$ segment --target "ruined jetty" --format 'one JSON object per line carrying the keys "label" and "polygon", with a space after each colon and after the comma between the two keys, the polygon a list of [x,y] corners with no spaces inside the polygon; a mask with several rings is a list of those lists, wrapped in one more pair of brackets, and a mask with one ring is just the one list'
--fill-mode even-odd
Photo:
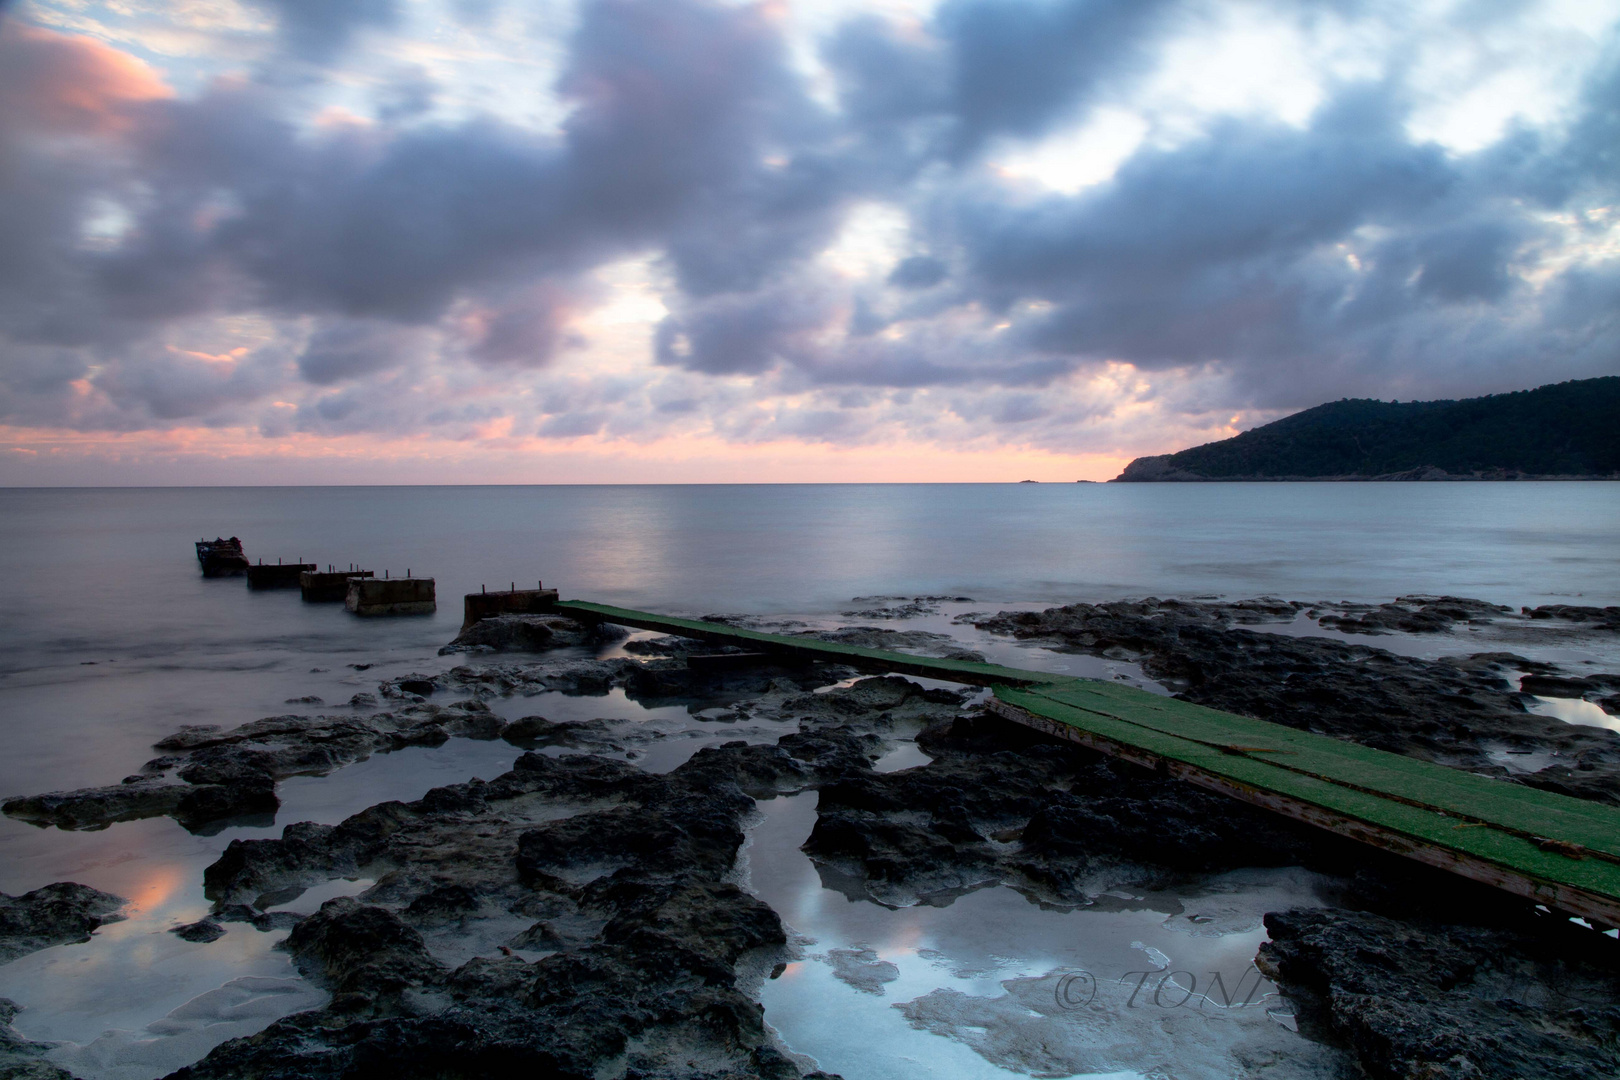
{"label": "ruined jetty", "polygon": [[240,539],[234,536],[228,539],[217,538],[213,541],[201,539],[195,543],[196,554],[204,577],[213,578],[243,574],[250,567]]}
{"label": "ruined jetty", "polygon": [[401,615],[428,614],[436,611],[435,578],[377,578],[373,577],[351,577],[348,582],[345,604],[347,610],[354,614],[367,617]]}
{"label": "ruined jetty", "polygon": [[575,600],[553,603],[553,611],[587,623],[603,622],[664,633],[807,662],[830,661],[874,673],[899,673],[990,688],[989,711],[1010,721],[1145,767],[1358,842],[1483,883],[1553,911],[1583,918],[1600,930],[1620,925],[1620,808],[1524,786],[1099,680],[1067,677],[979,662],[935,659],[673,617]]}
{"label": "ruined jetty", "polygon": [[560,595],[556,589],[545,589],[542,582],[538,581],[535,589],[517,589],[514,581],[509,590],[491,592],[486,589],[465,595],[463,632],[484,618],[508,614],[549,614]]}
{"label": "ruined jetty", "polygon": [[323,572],[313,567],[299,575],[299,584],[304,602],[345,602],[348,594],[348,585],[351,578],[369,578],[374,576],[373,571],[359,569],[351,565],[347,571],[337,571],[329,564],[327,570]]}
{"label": "ruined jetty", "polygon": [[278,560],[276,564],[270,565],[262,562],[248,566],[246,570],[247,583],[250,589],[258,590],[269,589],[294,588],[299,587],[302,573],[317,570],[316,564],[306,564],[301,562],[286,564]]}

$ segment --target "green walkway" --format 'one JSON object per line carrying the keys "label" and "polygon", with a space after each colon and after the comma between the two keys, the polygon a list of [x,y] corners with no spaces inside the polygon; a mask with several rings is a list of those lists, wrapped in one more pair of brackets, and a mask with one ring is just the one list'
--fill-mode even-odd
{"label": "green walkway", "polygon": [[1562,796],[1105,682],[1056,676],[990,664],[936,659],[663,616],[580,601],[560,601],[555,608],[573,617],[668,633],[756,651],[994,688],[990,708],[1004,717],[1335,832],[1490,885],[1603,925],[1620,925],[1620,809]]}

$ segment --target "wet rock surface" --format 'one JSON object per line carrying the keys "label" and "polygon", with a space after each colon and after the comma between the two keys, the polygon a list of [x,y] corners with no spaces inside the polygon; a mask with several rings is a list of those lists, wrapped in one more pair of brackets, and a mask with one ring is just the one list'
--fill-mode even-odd
{"label": "wet rock surface", "polygon": [[[355,694],[351,709],[387,705],[381,711],[309,716],[292,714],[270,717],[228,730],[212,725],[189,725],[154,745],[162,753],[118,784],[10,798],[0,807],[9,817],[66,829],[100,829],[116,822],[169,814],[193,832],[214,832],[230,822],[268,823],[279,806],[275,784],[293,775],[321,775],[372,756],[411,747],[440,745],[452,738],[503,739],[525,747],[567,746],[626,752],[661,735],[626,721],[571,722],[551,728],[542,717],[525,717],[513,725],[489,710],[488,699],[555,690],[572,695],[603,695],[620,686],[636,701],[682,704],[727,695],[736,698],[768,692],[774,683],[790,694],[853,674],[853,670],[823,665],[813,672],[764,664],[739,673],[712,673],[688,668],[682,649],[652,659],[567,657],[539,662],[459,666],[438,674],[409,674],[380,683],[377,694]],[[427,700],[437,694],[467,695],[446,705]]]}
{"label": "wet rock surface", "polygon": [[541,652],[552,648],[598,646],[620,641],[629,636],[629,632],[611,624],[587,624],[559,615],[500,615],[485,618],[464,630],[451,642],[439,650],[440,654],[496,652]]}
{"label": "wet rock surface", "polygon": [[1357,611],[1358,605],[1340,605],[1346,614],[1319,614],[1319,624],[1346,633],[1375,635],[1399,632],[1419,634],[1448,633],[1460,622],[1487,624],[1500,617],[1514,615],[1511,608],[1469,598],[1412,596],[1399,598],[1391,602]]}
{"label": "wet rock surface", "polygon": [[419,703],[369,715],[273,716],[226,731],[216,726],[188,726],[154,745],[164,753],[120,784],[9,799],[2,807],[7,816],[68,829],[103,828],[114,822],[168,814],[195,832],[228,820],[272,815],[279,806],[275,782],[297,774],[322,774],[377,754],[410,746],[439,745],[452,737],[497,738],[503,724],[481,701],[469,700],[447,706]]}
{"label": "wet rock surface", "polygon": [[1558,604],[1554,605],[1543,605],[1533,609],[1522,609],[1523,614],[1534,620],[1558,620],[1587,625],[1596,630],[1620,631],[1620,606],[1600,607]]}
{"label": "wet rock surface", "polygon": [[1594,1077],[1620,1074],[1620,945],[1588,933],[1573,947],[1555,926],[1538,934],[1518,927],[1446,923],[1427,918],[1394,918],[1368,911],[1294,910],[1266,915],[1271,941],[1261,946],[1258,962],[1264,972],[1279,983],[1295,1005],[1302,1032],[1349,1047],[1365,1075],[1380,1080],[1469,1080],[1486,1077]]}
{"label": "wet rock surface", "polygon": [[71,1073],[42,1059],[49,1049],[49,1045],[27,1041],[12,1026],[13,1019],[20,1010],[16,1003],[7,998],[0,998],[0,1080],[76,1080]]}
{"label": "wet rock surface", "polygon": [[[1508,679],[1524,669],[1552,670],[1512,654],[1498,653],[1426,661],[1343,640],[1259,632],[1235,624],[1254,614],[1252,606],[1234,614],[1232,605],[1151,599],[1147,601],[1073,605],[1039,612],[1004,613],[975,622],[979,628],[1092,654],[1138,658],[1145,672],[1172,689],[1184,700],[1582,798],[1620,805],[1620,732],[1571,724],[1527,712],[1523,696]],[[1525,750],[1544,751],[1555,763],[1532,774],[1511,776],[1493,755]],[[1293,618],[1278,608],[1278,621]]]}
{"label": "wet rock surface", "polygon": [[[972,694],[891,676],[854,679],[849,669],[748,660],[737,668],[688,666],[687,656],[723,652],[710,644],[666,638],[629,641],[624,656],[506,660],[389,680],[377,688],[378,711],[338,717],[276,717],[230,731],[190,727],[161,743],[164,755],[115,791],[173,788],[150,797],[172,814],[189,789],[270,790],[281,776],[327,770],[376,752],[456,737],[501,738],[527,749],[509,772],[370,807],[336,825],[290,823],[277,840],[234,840],[204,876],[214,915],[174,932],[203,941],[230,923],[292,930],[282,947],[331,1000],[222,1045],[175,1077],[547,1076],[799,1078],[806,1070],[767,1029],[755,991],[795,949],[776,912],[737,884],[737,857],[759,800],[815,788],[820,802],[806,848],[827,887],[886,906],[949,905],[968,891],[1003,884],[1048,909],[1108,908],[1133,891],[1170,889],[1242,868],[1304,866],[1322,876],[1329,909],[1273,913],[1262,963],[1295,1003],[1303,1033],[1344,1049],[1347,1076],[1605,1075],[1616,1071],[1616,967],[1588,941],[1535,934],[1528,910],[1493,893],[1007,723],[974,707]],[[1299,619],[1305,605],[1264,599],[1229,605],[1195,602],[1094,605],[975,618],[984,627],[1085,652],[1140,657],[1145,671],[1197,701],[1486,772],[1491,746],[1557,746],[1572,764],[1537,781],[1602,791],[1613,739],[1556,743],[1552,734],[1587,732],[1525,713],[1513,678],[1571,676],[1505,652],[1421,662],[1355,643],[1253,633],[1244,627]],[[703,748],[665,774],[615,758],[660,735],[651,722],[498,717],[488,701],[553,689],[589,696],[619,687],[635,700],[748,718],[781,734]],[[913,1027],[944,1032],[1053,1006],[1051,979],[1015,980],[1001,1005],[942,989],[905,1004]],[[840,981],[876,998],[898,977],[898,968],[860,944],[822,954]],[[832,640],[942,655],[977,655],[946,636],[858,626],[819,634]],[[0,1075],[67,1076],[39,1058],[45,1050],[0,1031]],[[266,910],[339,878],[375,882],[308,915]],[[873,763],[908,738],[932,760],[899,772],[875,773]],[[1082,1031],[1065,1011],[1040,1029],[1058,1040],[1106,1038],[1106,1016]],[[63,822],[97,820],[66,796],[56,806]],[[1583,693],[1610,693],[1601,675],[1583,674]],[[1254,1060],[1254,1076],[1278,1063]]]}
{"label": "wet rock surface", "polygon": [[833,873],[827,883],[886,904],[946,903],[963,892],[990,884],[1009,884],[1041,902],[1084,907],[1096,894],[1115,888],[1162,889],[1201,875],[1240,867],[1306,865],[1316,856],[1316,836],[1284,819],[1076,747],[1019,732],[993,716],[963,716],[924,731],[916,741],[934,760],[928,765],[895,773],[852,775],[821,788],[818,821],[804,849]]}
{"label": "wet rock surface", "polygon": [[195,943],[204,944],[217,940],[226,933],[225,927],[213,919],[204,919],[172,928],[170,932],[184,940]]}
{"label": "wet rock surface", "polygon": [[940,613],[939,604],[943,602],[972,602],[971,597],[939,595],[917,596],[878,596],[855,597],[851,602],[858,607],[840,612],[843,617],[867,619],[905,619]]}
{"label": "wet rock surface", "polygon": [[279,840],[235,841],[205,875],[208,894],[222,908],[249,905],[338,876],[373,876],[377,882],[359,898],[332,900],[297,925],[286,944],[302,971],[334,994],[327,1008],[281,1020],[256,1036],[223,1045],[180,1077],[346,1077],[377,1070],[399,1076],[538,1074],[798,1077],[801,1071],[773,1044],[747,986],[774,965],[787,939],[775,912],[725,878],[735,860],[755,798],[869,767],[858,735],[826,732],[766,746],[737,743],[703,750],[669,774],[647,774],[628,764],[585,755],[556,758],[528,753],[502,777],[436,789],[417,802],[381,804],[334,826],[291,825]]}
{"label": "wet rock surface", "polygon": [[92,932],[103,924],[121,919],[119,912],[128,902],[121,898],[70,881],[48,885],[18,896],[0,895],[0,964],[32,952],[56,945],[87,940]]}

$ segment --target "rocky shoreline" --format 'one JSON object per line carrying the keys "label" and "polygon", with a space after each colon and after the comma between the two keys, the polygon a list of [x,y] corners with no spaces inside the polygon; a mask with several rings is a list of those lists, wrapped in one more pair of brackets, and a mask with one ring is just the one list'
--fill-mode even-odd
{"label": "rocky shoreline", "polygon": [[1221,476],[1209,476],[1181,467],[1174,462],[1175,454],[1138,457],[1129,462],[1120,475],[1111,479],[1109,483],[1254,483],[1267,482],[1306,483],[1327,482],[1486,482],[1501,481],[1556,482],[1620,481],[1620,473],[1543,474],[1509,469],[1478,470],[1469,472],[1451,472],[1432,464],[1383,473],[1349,473],[1333,475],[1298,475],[1252,474]]}
{"label": "rocky shoreline", "polygon": [[[340,769],[367,756],[456,738],[501,739],[526,750],[504,775],[437,787],[416,801],[379,803],[336,824],[288,823],[278,839],[232,840],[204,875],[210,918],[173,929],[190,941],[211,942],[231,923],[291,931],[281,945],[328,1002],[217,1047],[174,1077],[555,1076],[788,1078],[819,1075],[773,1033],[757,991],[796,955],[790,927],[736,878],[737,857],[762,800],[814,790],[817,820],[803,846],[829,887],[883,907],[946,906],[975,889],[1007,886],[1047,910],[1081,911],[1124,891],[1168,889],[1246,868],[1303,866],[1328,883],[1329,907],[1272,911],[1257,963],[1293,1004],[1301,1033],[1337,1053],[1345,1074],[1404,1079],[1620,1072],[1620,943],[1472,885],[997,720],[969,692],[829,666],[689,666],[687,656],[714,648],[674,638],[633,639],[605,660],[579,655],[589,632],[554,619],[532,626],[509,619],[456,645],[488,662],[385,681],[335,714],[277,716],[232,729],[185,727],[122,784],[10,799],[6,814],[44,826],[88,829],[165,813],[201,835],[276,812],[281,780]],[[1587,799],[1620,804],[1620,734],[1527,712],[1525,692],[1556,690],[1614,713],[1620,675],[1562,670],[1499,647],[1527,634],[1613,635],[1614,609],[1517,612],[1478,601],[1429,596],[1379,606],[1154,599],[965,617],[988,634],[1138,664],[1146,675],[1189,700]],[[722,711],[765,735],[706,745],[664,773],[635,763],[670,732],[632,720],[505,719],[490,703],[543,691],[599,696],[613,689],[638,702]],[[64,882],[0,903],[0,958],[83,938],[121,907],[120,899]],[[1494,647],[1426,661],[1375,647],[1376,634],[1454,634],[1463,628]],[[823,636],[889,648],[963,656],[960,641],[917,631],[852,626]],[[0,1077],[67,1078],[37,1045],[0,1026]],[[304,916],[270,910],[305,889],[343,878],[373,882]],[[938,598],[861,598],[866,618],[905,619],[934,611]],[[928,762],[892,773],[873,766],[902,741],[914,741]],[[1306,620],[1356,640],[1256,630]],[[864,972],[882,962],[849,950],[834,959]]]}

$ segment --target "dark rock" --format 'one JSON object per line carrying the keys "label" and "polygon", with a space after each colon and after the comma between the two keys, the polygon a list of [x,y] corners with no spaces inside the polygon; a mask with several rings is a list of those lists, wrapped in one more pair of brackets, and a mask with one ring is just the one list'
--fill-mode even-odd
{"label": "dark rock", "polygon": [[128,902],[123,899],[76,883],[64,882],[47,885],[20,896],[0,895],[0,963],[5,963],[32,952],[55,945],[87,941],[94,930],[108,922],[119,921],[124,917],[117,912]]}
{"label": "dark rock", "polygon": [[981,653],[967,648],[948,635],[922,631],[900,631],[871,627],[846,627],[835,630],[806,632],[807,636],[834,643],[912,653],[937,658],[981,662],[985,659]]}
{"label": "dark rock", "polygon": [[[302,970],[335,994],[326,1008],[282,1019],[257,1035],[224,1044],[177,1077],[500,1076],[594,1076],[610,1061],[625,1076],[792,1078],[800,1072],[772,1046],[758,1006],[739,984],[738,966],[758,953],[762,972],[786,942],[779,919],[766,905],[722,878],[732,868],[753,803],[740,784],[803,783],[819,768],[784,749],[739,744],[705,750],[669,774],[650,774],[601,757],[525,755],[502,777],[436,789],[414,803],[381,803],[335,826],[289,825],[279,840],[234,841],[204,877],[222,915],[242,913],[242,901],[344,875],[372,874],[378,883],[360,898],[330,901],[297,925],[286,943]],[[502,911],[537,918],[499,957],[476,957],[451,971],[433,958],[431,937]],[[801,747],[821,762],[867,762],[824,736]],[[549,953],[532,964],[509,952],[514,947]]]}
{"label": "dark rock", "polygon": [[1542,620],[1551,619],[1585,624],[1591,622],[1593,629],[1606,630],[1620,630],[1620,606],[1599,607],[1555,604],[1522,609],[1531,619]]}
{"label": "dark rock", "polygon": [[629,630],[607,623],[582,623],[561,615],[499,615],[482,619],[464,630],[450,643],[439,650],[441,656],[462,652],[541,652],[551,648],[588,646],[594,647],[619,641],[629,636]]}
{"label": "dark rock", "polygon": [[52,1044],[31,1042],[20,1035],[12,1025],[12,1021],[21,1008],[10,999],[0,998],[0,1080],[75,1080],[72,1074],[41,1059],[51,1048]]}
{"label": "dark rock", "polygon": [[565,947],[568,942],[549,924],[540,920],[507,943],[511,948],[540,951],[555,951]]}
{"label": "dark rock", "polygon": [[387,909],[361,904],[352,898],[339,898],[325,902],[317,913],[301,920],[284,943],[302,972],[337,995],[357,993],[376,996],[394,996],[408,987],[433,987],[448,973],[430,956],[420,934]]}
{"label": "dark rock", "polygon": [[1278,866],[1312,862],[1312,840],[1307,831],[1264,812],[1066,744],[1020,735],[1015,726],[995,718],[963,718],[929,730],[917,740],[935,760],[926,766],[893,773],[850,776],[821,788],[817,824],[803,847],[814,859],[861,883],[870,897],[884,903],[937,902],[986,884],[1008,883],[1061,904],[1086,903],[1088,894],[1117,886],[1163,888],[1206,873],[1246,866]]}
{"label": "dark rock", "polygon": [[211,825],[235,819],[264,816],[272,820],[280,804],[272,784],[256,786],[225,784],[202,784],[189,786],[172,811],[174,818],[190,831],[204,831]]}
{"label": "dark rock", "polygon": [[459,919],[479,909],[480,902],[476,894],[465,885],[451,884],[416,896],[406,908],[406,916],[414,923],[441,923]]}
{"label": "dark rock", "polygon": [[213,725],[184,727],[155,746],[170,752],[143,767],[150,776],[129,778],[119,785],[11,799],[2,806],[6,815],[69,829],[101,828],[113,822],[169,814],[193,831],[217,829],[223,821],[274,814],[280,805],[273,786],[290,775],[325,773],[370,756],[410,746],[437,745],[455,736],[485,739],[498,738],[504,725],[481,701],[462,701],[449,705],[413,704],[370,715],[281,716],[266,718],[227,731]]}
{"label": "dark rock", "polygon": [[[1256,962],[1295,1004],[1302,1033],[1348,1046],[1365,1075],[1380,1080],[1469,1080],[1486,1077],[1590,1077],[1620,1075],[1620,976],[1614,968],[1614,943],[1603,938],[1578,950],[1560,946],[1556,935],[1505,927],[1442,924],[1343,910],[1296,910],[1266,915],[1270,941],[1262,945]],[[1588,950],[1609,954],[1606,964]]]}
{"label": "dark rock", "polygon": [[170,932],[187,941],[198,943],[209,943],[223,936],[226,932],[224,927],[212,919],[205,919],[171,928]]}
{"label": "dark rock", "polygon": [[1545,697],[1566,698],[1590,698],[1611,690],[1620,689],[1620,675],[1602,674],[1580,677],[1566,677],[1542,674],[1528,674],[1521,679],[1520,688],[1524,693]]}
{"label": "dark rock", "polygon": [[1118,647],[1140,657],[1144,672],[1178,691],[1178,698],[1455,767],[1484,772],[1495,770],[1491,752],[1502,745],[1548,750],[1569,764],[1515,780],[1582,798],[1620,804],[1620,734],[1595,727],[1582,727],[1526,712],[1522,698],[1490,667],[1424,660],[1336,640],[1261,633],[1234,627],[1222,605],[1153,600],[1095,605],[1081,604],[1039,612],[1006,613],[975,623],[981,628],[1054,643],[1098,656]]}
{"label": "dark rock", "polygon": [[157,816],[174,811],[189,787],[158,777],[146,777],[135,781],[107,787],[48,793],[6,800],[0,807],[7,816],[42,825],[53,825],[65,829],[101,829],[115,822]]}
{"label": "dark rock", "polygon": [[1346,633],[1377,634],[1395,632],[1420,634],[1450,632],[1457,622],[1488,623],[1495,618],[1513,614],[1511,608],[1468,598],[1408,596],[1356,615],[1322,615],[1319,620],[1322,626],[1334,628]]}

